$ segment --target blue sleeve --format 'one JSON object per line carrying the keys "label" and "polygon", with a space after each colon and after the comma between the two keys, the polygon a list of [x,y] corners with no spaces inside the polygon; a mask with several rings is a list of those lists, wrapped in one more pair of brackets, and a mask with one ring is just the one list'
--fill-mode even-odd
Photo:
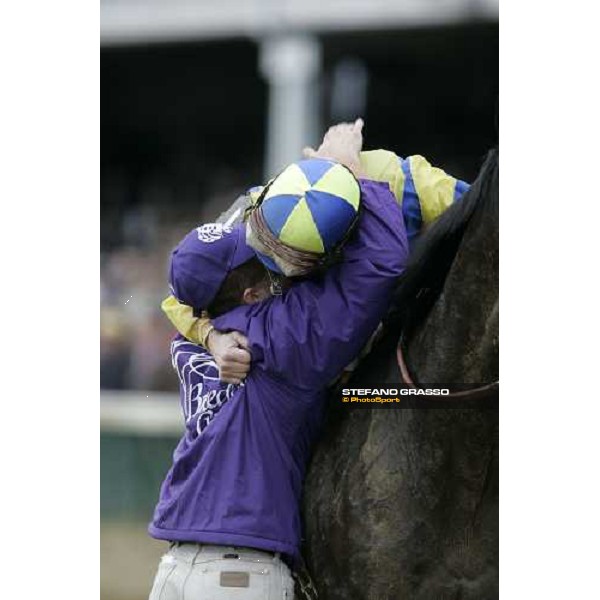
{"label": "blue sleeve", "polygon": [[454,193],[454,201],[458,200],[469,190],[470,186],[468,183],[457,179],[455,188]]}
{"label": "blue sleeve", "polygon": [[441,169],[430,164],[423,156],[415,155],[399,160],[401,169],[404,175],[404,186],[402,194],[402,208],[407,230],[408,240],[412,243],[425,227],[432,223],[438,218],[458,199],[469,189],[468,184],[448,174]]}
{"label": "blue sleeve", "polygon": [[362,206],[356,233],[345,249],[343,261],[329,270],[321,279],[297,283],[281,297],[275,297],[257,304],[239,307],[213,320],[215,327],[221,330],[239,330],[249,338],[254,367],[263,368],[297,386],[308,388],[323,388],[342,371],[344,367],[354,359],[374,331],[387,310],[398,278],[404,270],[408,255],[408,244],[401,211],[387,183],[361,180]]}

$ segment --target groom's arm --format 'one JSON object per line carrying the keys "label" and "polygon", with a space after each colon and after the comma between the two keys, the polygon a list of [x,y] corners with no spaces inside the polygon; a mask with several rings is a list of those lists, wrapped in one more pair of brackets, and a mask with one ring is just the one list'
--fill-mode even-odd
{"label": "groom's arm", "polygon": [[307,388],[324,387],[340,373],[347,364],[359,354],[388,308],[398,278],[404,270],[408,255],[408,246],[400,209],[386,184],[362,180],[361,187],[363,195],[361,213],[355,235],[345,248],[343,262],[331,268],[321,279],[296,283],[282,296],[251,305],[240,306],[213,320],[214,325],[221,330],[237,330],[248,336],[254,364],[252,368],[261,368],[297,386]]}

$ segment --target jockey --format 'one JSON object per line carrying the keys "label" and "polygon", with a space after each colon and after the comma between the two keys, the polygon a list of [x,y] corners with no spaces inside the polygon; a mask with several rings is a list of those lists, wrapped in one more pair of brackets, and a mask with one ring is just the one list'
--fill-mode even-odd
{"label": "jockey", "polygon": [[206,310],[217,330],[235,330],[247,337],[254,367],[242,386],[220,382],[212,355],[178,335],[172,346],[173,363],[179,375],[182,406],[187,429],[174,454],[174,462],[161,487],[160,497],[148,532],[156,538],[170,541],[174,544],[161,563],[150,598],[157,600],[166,589],[174,597],[183,592],[200,597],[225,597],[227,587],[235,588],[236,598],[268,597],[260,592],[271,588],[273,597],[294,597],[288,565],[293,567],[300,562],[300,503],[303,478],[311,449],[321,425],[328,384],[354,358],[372,334],[387,309],[397,281],[406,266],[408,245],[402,212],[388,184],[366,178],[357,155],[363,140],[359,129],[346,126],[334,130],[324,169],[346,166],[335,172],[335,181],[343,182],[340,200],[360,209],[353,237],[347,242],[342,260],[315,279],[294,283],[280,295],[270,296],[271,275],[246,241],[246,223],[231,227],[215,224],[200,227],[188,234],[171,255],[170,285],[176,298],[197,311]]}
{"label": "jockey", "polygon": [[[417,155],[402,158],[387,149],[360,152],[360,167],[369,180],[386,183],[401,208],[410,247],[424,228],[434,221],[469,189],[468,184],[447,174],[441,169],[432,166],[424,157]],[[214,327],[206,316],[202,317],[189,306],[178,301],[172,294],[163,301],[162,308],[177,330],[189,340],[208,348],[208,334],[214,331]],[[297,192],[299,184],[294,176],[297,170],[293,164],[267,185],[280,196]],[[287,270],[276,255],[266,256],[258,252],[260,258],[273,271],[288,276],[299,275],[289,268]],[[247,194],[252,204],[257,203],[264,194],[265,186],[250,188]],[[294,228],[301,231],[300,242],[309,237],[300,223]],[[260,245],[251,236],[249,242],[255,249],[260,250]],[[312,157],[317,153],[309,148],[304,151],[306,157]],[[269,225],[271,230],[277,230],[276,216]],[[319,152],[326,152],[327,134]],[[305,247],[301,249],[319,251],[319,248]],[[290,239],[286,244],[294,245]]]}

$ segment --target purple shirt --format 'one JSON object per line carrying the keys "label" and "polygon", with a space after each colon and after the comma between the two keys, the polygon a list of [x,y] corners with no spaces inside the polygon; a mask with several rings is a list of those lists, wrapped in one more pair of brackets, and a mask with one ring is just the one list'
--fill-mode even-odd
{"label": "purple shirt", "polygon": [[218,330],[239,330],[249,338],[253,367],[242,386],[221,384],[211,354],[179,337],[172,344],[173,363],[179,374],[182,406],[186,420],[186,433],[175,450],[173,465],[164,481],[149,533],[159,539],[244,546],[281,552],[292,560],[298,559],[301,534],[300,507],[302,484],[311,449],[322,423],[328,384],[357,356],[386,312],[398,277],[402,273],[409,253],[402,213],[387,184],[362,180],[362,210],[357,231],[345,249],[343,262],[331,268],[321,279],[296,284],[281,297],[274,297],[256,304],[240,306],[212,321]]}

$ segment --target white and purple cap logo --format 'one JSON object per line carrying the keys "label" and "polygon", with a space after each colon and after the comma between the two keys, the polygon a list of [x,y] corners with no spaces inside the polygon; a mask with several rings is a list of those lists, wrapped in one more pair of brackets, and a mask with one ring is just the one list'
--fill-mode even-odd
{"label": "white and purple cap logo", "polygon": [[207,308],[213,300],[229,272],[257,255],[246,242],[246,230],[244,224],[234,226],[218,223],[207,223],[193,230],[184,238],[172,253],[171,259],[169,283],[176,298],[181,302],[199,310]]}
{"label": "white and purple cap logo", "polygon": [[199,241],[206,243],[211,243],[219,240],[223,238],[223,236],[232,232],[232,228],[226,224],[216,223],[208,223],[201,226],[196,229]]}

